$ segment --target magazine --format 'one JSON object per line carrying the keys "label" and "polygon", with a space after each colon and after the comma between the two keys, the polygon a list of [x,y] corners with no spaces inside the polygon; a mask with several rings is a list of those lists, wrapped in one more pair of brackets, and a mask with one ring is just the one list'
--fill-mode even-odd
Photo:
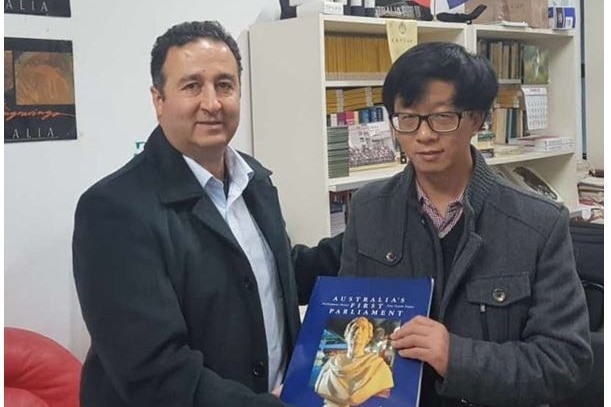
{"label": "magazine", "polygon": [[364,407],[418,407],[423,362],[400,357],[390,345],[390,334],[416,315],[428,315],[431,300],[433,281],[429,278],[382,278],[320,277],[316,282],[287,372],[281,396],[282,401],[300,407],[345,407],[358,405]]}

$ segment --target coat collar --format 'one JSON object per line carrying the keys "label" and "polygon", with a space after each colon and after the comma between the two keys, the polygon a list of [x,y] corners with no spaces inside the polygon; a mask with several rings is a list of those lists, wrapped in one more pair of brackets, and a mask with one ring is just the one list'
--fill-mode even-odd
{"label": "coat collar", "polygon": [[[480,214],[487,196],[489,195],[492,186],[494,182],[494,175],[485,161],[485,159],[475,147],[471,146],[471,154],[474,164],[473,170],[471,176],[464,193],[464,201],[465,209],[476,217]],[[409,185],[410,191],[409,197],[416,197],[415,180],[415,171],[412,164],[408,164],[402,174],[399,185]]]}
{"label": "coat collar", "polygon": [[204,191],[199,183],[184,160],[181,153],[172,146],[168,141],[162,129],[159,125],[152,133],[147,141],[144,150],[145,158],[151,165],[158,175],[160,191],[159,192],[162,204],[170,204],[182,201],[199,198],[204,195]]}
{"label": "coat collar", "polygon": [[[182,153],[173,147],[168,141],[162,129],[158,126],[151,134],[145,146],[144,151],[145,158],[156,173],[159,181],[159,195],[162,205],[175,205],[193,201],[192,211],[195,216],[229,243],[237,250],[242,251],[232,232],[182,157]],[[250,211],[272,248],[274,248],[273,241],[278,229],[280,221],[269,217],[269,205],[277,204],[277,195],[275,189],[267,179],[272,173],[252,158],[242,154],[243,157],[254,172],[253,176],[243,194],[246,203]]]}
{"label": "coat collar", "polygon": [[[160,126],[158,126],[151,134],[145,146],[144,151],[146,159],[150,161],[151,166],[156,170],[160,181],[160,198],[163,204],[170,204],[202,197],[205,193],[201,186],[184,160],[181,152],[174,148],[169,142]],[[253,170],[254,174],[251,183],[260,181],[268,178],[272,173],[262,166],[255,160],[242,154],[242,156]]]}

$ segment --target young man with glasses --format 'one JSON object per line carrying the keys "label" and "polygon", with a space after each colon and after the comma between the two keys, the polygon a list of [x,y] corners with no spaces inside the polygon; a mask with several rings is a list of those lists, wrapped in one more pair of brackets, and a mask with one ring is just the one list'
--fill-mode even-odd
{"label": "young man with glasses", "polygon": [[471,55],[458,45],[446,43],[430,43],[416,46],[400,57],[391,68],[383,86],[383,100],[390,117],[393,131],[409,161],[404,171],[388,180],[372,183],[360,189],[352,199],[350,217],[345,234],[340,275],[400,277],[434,277],[435,285],[430,318],[416,316],[391,336],[392,344],[403,357],[420,360],[425,363],[420,406],[538,406],[568,396],[584,383],[591,369],[592,357],[589,339],[588,318],[583,290],[576,272],[569,233],[567,209],[545,198],[522,191],[506,183],[493,173],[482,156],[471,144],[471,139],[481,126],[498,90],[497,79],[489,62],[483,57]]}

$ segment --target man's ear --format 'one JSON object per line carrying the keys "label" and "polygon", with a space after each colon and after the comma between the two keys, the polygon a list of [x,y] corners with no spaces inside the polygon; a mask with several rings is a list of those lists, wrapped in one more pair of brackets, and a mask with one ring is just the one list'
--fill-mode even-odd
{"label": "man's ear", "polygon": [[157,117],[161,116],[163,108],[164,97],[162,93],[154,86],[151,86],[150,89],[152,100],[156,113]]}
{"label": "man's ear", "polygon": [[476,127],[475,131],[479,131],[482,128],[486,118],[486,112],[482,111],[475,111],[471,114],[474,124]]}

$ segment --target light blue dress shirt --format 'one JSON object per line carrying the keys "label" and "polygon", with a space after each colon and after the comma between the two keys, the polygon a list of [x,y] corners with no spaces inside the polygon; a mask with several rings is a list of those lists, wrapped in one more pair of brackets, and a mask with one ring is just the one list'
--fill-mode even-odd
{"label": "light blue dress shirt", "polygon": [[246,256],[255,276],[262,307],[268,350],[269,364],[269,391],[281,384],[287,359],[283,302],[277,274],[275,259],[261,231],[250,213],[242,195],[254,172],[239,154],[228,145],[225,155],[225,166],[229,181],[229,189],[226,197],[222,181],[214,177],[211,173],[189,157],[183,155],[185,161],[228,225]]}

